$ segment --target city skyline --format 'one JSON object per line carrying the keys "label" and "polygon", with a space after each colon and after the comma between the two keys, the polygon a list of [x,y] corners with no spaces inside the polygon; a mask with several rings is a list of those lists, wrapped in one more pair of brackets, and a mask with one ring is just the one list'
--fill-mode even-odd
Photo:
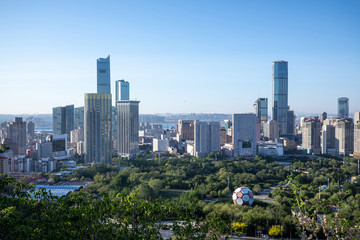
{"label": "city skyline", "polygon": [[[11,104],[3,105],[0,114],[51,113],[53,107],[69,105],[82,106],[84,93],[96,91],[96,59],[111,55],[111,92],[114,100],[115,92],[115,80],[123,79],[132,85],[131,96],[141,101],[140,114],[155,113],[219,113],[252,112],[253,102],[259,98],[271,98],[272,61],[283,60],[289,62],[288,87],[289,106],[296,112],[324,112],[337,113],[337,98],[349,97],[349,113],[360,111],[356,103],[360,102],[356,89],[360,86],[358,79],[359,73],[360,34],[358,28],[360,3],[351,0],[347,5],[334,2],[324,2],[291,3],[283,1],[272,3],[264,1],[253,3],[230,1],[226,4],[205,1],[174,3],[164,1],[112,2],[106,6],[93,2],[87,5],[65,1],[60,4],[44,2],[31,3],[24,1],[20,4],[9,2],[1,3],[0,14],[1,25],[5,34],[1,41],[0,80],[3,90],[2,95],[4,99],[11,99]],[[97,10],[109,13],[97,18]],[[279,12],[284,21],[277,20]]]}

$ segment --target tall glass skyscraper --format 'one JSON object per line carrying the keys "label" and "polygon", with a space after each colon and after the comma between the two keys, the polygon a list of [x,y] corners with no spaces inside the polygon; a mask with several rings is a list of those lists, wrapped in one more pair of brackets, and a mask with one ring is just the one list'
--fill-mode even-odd
{"label": "tall glass skyscraper", "polygon": [[101,58],[97,59],[97,93],[106,94],[111,94],[110,81],[110,55],[106,58]]}
{"label": "tall glass skyscraper", "polygon": [[349,99],[345,97],[340,97],[342,98],[338,98],[338,117],[341,118],[348,118],[349,116]]}
{"label": "tall glass skyscraper", "polygon": [[115,88],[116,96],[115,101],[128,100],[130,100],[129,86],[129,82],[122,80],[118,80],[114,83],[116,84]]}
{"label": "tall glass skyscraper", "polygon": [[280,60],[281,61],[274,61],[272,65],[273,69],[272,80],[272,120],[279,122],[279,127],[280,135],[287,135],[287,121],[288,99],[288,62]]}

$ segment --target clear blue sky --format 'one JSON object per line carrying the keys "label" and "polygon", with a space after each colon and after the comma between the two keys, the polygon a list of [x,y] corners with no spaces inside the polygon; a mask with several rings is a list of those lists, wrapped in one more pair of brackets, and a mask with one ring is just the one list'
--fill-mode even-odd
{"label": "clear blue sky", "polygon": [[122,79],[129,81],[131,98],[140,100],[140,113],[186,113],[190,112],[217,113],[231,113],[252,112],[254,101],[259,97],[268,97],[271,109],[271,82],[272,60],[285,60],[289,61],[289,104],[294,111],[315,113],[325,111],[332,113],[337,112],[337,97],[350,97],[350,111],[360,111],[360,1],[334,1],[326,0],[308,1],[268,0],[260,1],[160,0],[96,1],[31,1],[0,1],[0,83],[2,103],[0,113],[52,113],[52,107],[72,104],[83,106],[84,93],[96,92],[96,59],[111,54],[111,82],[113,91],[115,80]]}

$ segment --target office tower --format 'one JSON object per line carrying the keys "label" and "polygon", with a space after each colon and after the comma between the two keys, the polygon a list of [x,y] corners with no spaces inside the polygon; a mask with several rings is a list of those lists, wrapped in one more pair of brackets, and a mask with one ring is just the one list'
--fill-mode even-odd
{"label": "office tower", "polygon": [[30,121],[27,123],[27,135],[29,135],[29,138],[32,139],[34,137],[35,133],[35,127],[34,122]]}
{"label": "office tower", "polygon": [[119,156],[125,156],[129,158],[134,157],[138,153],[139,149],[139,132],[138,134],[139,126],[139,101],[127,100],[117,102],[118,126],[118,152]]}
{"label": "office tower", "polygon": [[279,123],[277,121],[271,120],[269,121],[267,121],[264,125],[264,137],[268,138],[270,140],[275,142],[276,141],[274,140],[279,138]]}
{"label": "office tower", "polygon": [[259,98],[255,101],[254,106],[254,113],[255,113],[257,118],[260,123],[260,131],[263,136],[263,125],[268,119],[268,99],[266,98]]}
{"label": "office tower", "polygon": [[346,156],[353,153],[354,147],[354,125],[352,121],[352,119],[338,119],[336,123],[335,130],[335,142],[336,146],[335,146],[338,151],[338,154]]}
{"label": "office tower", "polygon": [[75,129],[70,132],[70,142],[72,143],[76,143],[82,141],[84,141],[84,128],[81,126],[79,126],[79,127]]}
{"label": "office tower", "polygon": [[320,120],[322,124],[327,118],[327,113],[326,112],[322,112]]}
{"label": "office tower", "polygon": [[77,129],[79,127],[84,127],[84,107],[79,107],[74,109],[74,129]]}
{"label": "office tower", "polygon": [[231,130],[232,124],[231,120],[224,120],[223,124],[223,128],[224,127],[227,134],[227,135],[231,136]]}
{"label": "office tower", "polygon": [[84,142],[83,141],[79,141],[81,142],[78,142],[76,146],[77,146],[77,154],[79,155],[83,155],[85,152],[84,146]]}
{"label": "office tower", "polygon": [[341,118],[348,118],[349,116],[349,99],[345,97],[340,97],[342,98],[338,98],[338,117]]}
{"label": "office tower", "polygon": [[112,138],[116,140],[117,138],[118,140],[118,123],[117,108],[116,106],[112,106]]}
{"label": "office tower", "polygon": [[118,80],[114,83],[116,84],[115,93],[116,91],[115,101],[128,100],[130,100],[129,86],[129,82],[122,80]]}
{"label": "office tower", "polygon": [[295,138],[296,120],[296,116],[292,110],[288,110],[287,113],[287,132],[286,137],[293,140]]}
{"label": "office tower", "polygon": [[306,118],[304,121],[303,126],[301,130],[302,134],[302,149],[307,150],[305,151],[309,154],[313,153],[318,155],[321,151],[320,138],[321,129],[321,125],[319,119],[316,117],[315,119],[311,118]]}
{"label": "office tower", "polygon": [[85,161],[89,163],[93,162],[98,163],[112,163],[111,119],[112,101],[111,94],[104,94],[86,93],[84,96],[85,103],[84,110],[84,128],[85,150]]}
{"label": "office tower", "polygon": [[178,131],[177,138],[178,142],[183,141],[190,140],[194,140],[194,121],[192,120],[178,120]]}
{"label": "office tower", "polygon": [[360,122],[360,112],[355,112],[354,115],[354,124],[356,124],[359,120]]}
{"label": "office tower", "polygon": [[14,122],[10,122],[8,125],[8,132],[7,136],[10,140],[10,141],[18,144],[18,154],[25,154],[26,150],[26,122],[23,122],[23,121],[22,117],[15,117],[15,118]]}
{"label": "office tower", "polygon": [[194,123],[194,155],[197,157],[204,157],[208,155],[208,154],[212,152],[216,152],[220,151],[220,123],[218,122],[200,122],[199,120],[195,120]]}
{"label": "office tower", "polygon": [[252,156],[256,155],[256,114],[233,114],[232,121],[232,141],[234,153],[234,157],[243,156]]}
{"label": "office tower", "polygon": [[354,151],[353,153],[354,157],[359,158],[360,158],[360,121],[356,121],[354,124]]}
{"label": "office tower", "polygon": [[106,58],[101,58],[97,59],[97,93],[102,94],[111,94],[110,79],[110,55]]}
{"label": "office tower", "polygon": [[335,144],[335,126],[333,125],[327,124],[323,124],[322,129],[322,145],[321,143],[322,150],[322,154],[331,154],[335,155],[337,154]]}
{"label": "office tower", "polygon": [[287,134],[287,121],[288,99],[288,62],[284,61],[274,61],[272,65],[273,69],[272,80],[272,120],[278,121],[280,128],[280,136],[283,136]]}
{"label": "office tower", "polygon": [[53,133],[54,135],[63,134],[67,134],[69,140],[70,138],[70,133],[74,128],[74,105],[68,105],[64,107],[57,107],[53,108]]}

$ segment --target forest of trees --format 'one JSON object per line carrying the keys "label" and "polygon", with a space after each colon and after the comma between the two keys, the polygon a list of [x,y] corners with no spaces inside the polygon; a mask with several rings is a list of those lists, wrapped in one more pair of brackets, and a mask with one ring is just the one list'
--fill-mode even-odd
{"label": "forest of trees", "polygon": [[[211,154],[206,158],[185,157],[181,158],[163,156],[159,157],[139,156],[133,160],[115,159],[112,165],[93,165],[77,171],[63,180],[89,180],[94,181],[88,187],[59,199],[48,194],[45,190],[37,192],[35,199],[29,197],[24,181],[17,182],[2,175],[0,185],[1,190],[0,203],[0,239],[60,239],[100,239],[161,239],[160,229],[167,229],[164,221],[173,222],[173,239],[215,239],[224,238],[235,232],[241,232],[249,236],[255,236],[258,230],[273,237],[303,237],[343,239],[359,239],[360,209],[360,181],[349,182],[352,176],[357,176],[357,160],[351,158],[339,159],[325,157],[313,158],[302,157],[285,159],[292,164],[288,168],[278,164],[277,159],[256,157],[252,159],[222,159],[220,155]],[[231,194],[234,189],[241,186],[245,186],[253,190],[254,194],[260,194],[265,189],[273,189],[269,195],[273,202],[255,201],[252,206],[237,206],[232,203]],[[213,202],[203,201],[207,199],[218,200]],[[47,178],[54,178],[54,174],[49,174]]]}

